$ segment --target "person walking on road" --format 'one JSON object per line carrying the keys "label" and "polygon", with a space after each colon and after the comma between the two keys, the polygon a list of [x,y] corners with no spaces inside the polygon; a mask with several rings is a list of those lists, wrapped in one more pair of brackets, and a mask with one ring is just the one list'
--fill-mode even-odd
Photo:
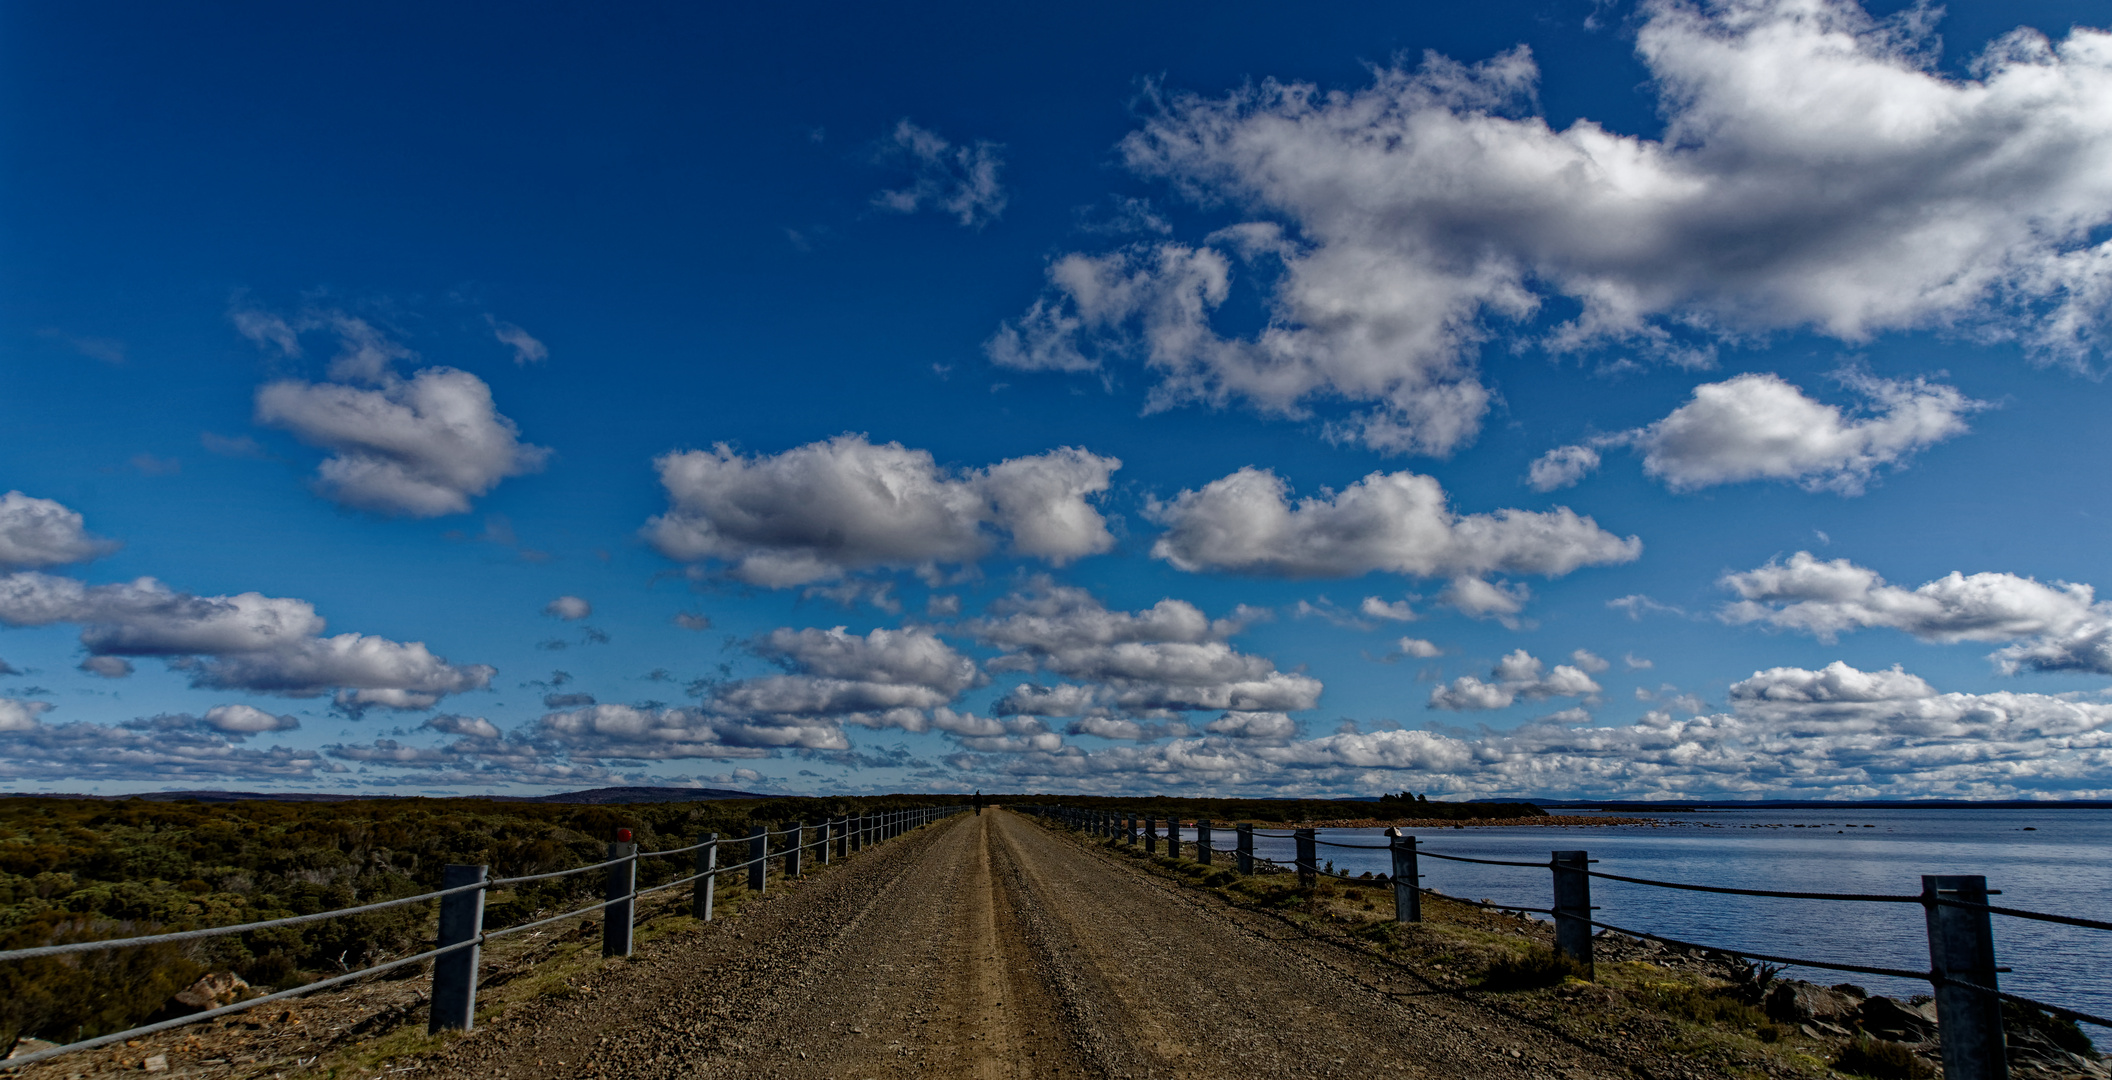
{"label": "person walking on road", "polygon": [[979,790],[977,790],[974,795],[973,802],[976,814],[980,816],[984,806],[984,799]]}

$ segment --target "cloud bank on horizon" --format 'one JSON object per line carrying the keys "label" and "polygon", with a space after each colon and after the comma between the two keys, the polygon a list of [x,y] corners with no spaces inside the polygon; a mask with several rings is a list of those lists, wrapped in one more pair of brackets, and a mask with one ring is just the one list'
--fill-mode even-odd
{"label": "cloud bank on horizon", "polygon": [[[664,137],[755,152],[747,201],[655,186],[689,159],[632,149],[627,189],[575,162],[493,187],[490,219],[537,221],[549,254],[467,225],[459,208],[423,219],[437,280],[385,259],[365,292],[334,287],[332,262],[264,229],[229,280],[276,279],[141,316],[169,338],[114,345],[79,295],[14,330],[41,349],[67,349],[0,418],[46,444],[0,455],[0,781],[23,791],[226,785],[468,792],[638,783],[889,789],[1655,798],[2112,798],[2112,602],[2096,600],[2112,481],[2097,476],[2112,246],[2112,33],[2009,30],[1946,66],[1928,7],[1877,19],[1847,0],[1644,0],[1627,23],[1647,100],[1630,107],[1576,89],[1585,23],[1459,59],[1433,51],[1332,78],[1306,77],[1307,50],[1255,81],[1150,79],[1116,130],[1083,114],[1132,99],[1024,92],[963,68],[946,95],[991,101],[979,114],[886,83],[824,104],[828,123],[765,111],[778,144],[672,109]],[[379,202],[317,227],[343,251],[392,227]],[[142,246],[143,273],[183,276]]]}

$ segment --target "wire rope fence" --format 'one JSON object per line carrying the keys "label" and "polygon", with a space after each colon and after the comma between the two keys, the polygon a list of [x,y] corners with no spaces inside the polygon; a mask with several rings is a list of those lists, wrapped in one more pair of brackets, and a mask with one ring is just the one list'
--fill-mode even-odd
{"label": "wire rope fence", "polygon": [[[1552,903],[1546,907],[1445,896],[1446,900],[1494,910],[1547,915],[1553,921],[1555,949],[1589,979],[1593,974],[1594,928],[1680,948],[1761,963],[1918,980],[1931,986],[1945,1080],[2001,1080],[2008,1076],[2001,1003],[2010,1002],[2074,1022],[2112,1029],[2111,1018],[2001,990],[1997,978],[2010,969],[1997,966],[1992,917],[1997,916],[2112,932],[2112,922],[1995,905],[1984,875],[1922,875],[1920,892],[1895,894],[1802,891],[1731,887],[1661,880],[1596,870],[1586,850],[1552,851],[1547,861],[1488,859],[1425,849],[1416,838],[1389,828],[1385,845],[1341,843],[1320,838],[1315,828],[1265,832],[1246,822],[1234,825],[1235,843],[1229,848],[1215,843],[1215,822],[1195,821],[1195,841],[1182,840],[1182,818],[1159,818],[1134,812],[1049,805],[1023,809],[1091,836],[1141,846],[1145,855],[1157,855],[1163,839],[1166,856],[1179,858],[1185,844],[1199,863],[1214,865],[1217,856],[1230,854],[1239,873],[1295,871],[1301,886],[1311,887],[1324,877],[1365,885],[1391,886],[1395,922],[1421,922],[1421,897],[1442,894],[1421,884],[1420,861],[1425,859],[1550,872]],[[1756,952],[1745,948],[1693,942],[1600,921],[1590,897],[1593,878],[1658,889],[1711,894],[1845,903],[1913,905],[1921,908],[1929,945],[1929,968],[1918,970]],[[1321,847],[1388,854],[1392,872],[1361,878],[1338,872],[1318,855]],[[1295,854],[1288,868],[1255,855],[1255,837],[1292,840]]]}
{"label": "wire rope fence", "polygon": [[[630,829],[619,829],[604,861],[562,870],[500,878],[488,877],[488,865],[450,864],[443,869],[441,889],[359,906],[253,922],[155,934],[0,950],[0,962],[185,942],[317,922],[437,901],[435,947],[294,987],[169,1019],[0,1059],[0,1072],[241,1012],[427,961],[434,961],[428,1033],[474,1028],[480,951],[487,942],[558,922],[603,912],[603,957],[629,956],[633,951],[637,899],[685,885],[692,887],[692,914],[701,921],[713,920],[719,876],[746,870],[748,890],[759,896],[767,891],[769,863],[780,862],[782,879],[798,879],[814,864],[824,865],[968,810],[965,805],[900,809],[793,824],[781,830],[758,824],[745,837],[723,837],[714,831],[695,844],[656,851],[639,851]],[[492,891],[510,886],[605,871],[603,900],[532,921],[485,930],[485,899]],[[695,873],[641,889],[636,884],[640,861],[695,854]],[[722,847],[733,847],[743,861],[720,864]]]}

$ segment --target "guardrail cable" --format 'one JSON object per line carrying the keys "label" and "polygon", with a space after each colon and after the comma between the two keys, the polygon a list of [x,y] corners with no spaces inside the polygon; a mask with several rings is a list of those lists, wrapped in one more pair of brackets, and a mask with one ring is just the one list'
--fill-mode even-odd
{"label": "guardrail cable", "polygon": [[1924,902],[1922,895],[1866,894],[1786,891],[1713,886],[1638,878],[1586,869],[1585,873],[1592,877],[1635,884],[1679,890],[1762,897],[1860,902],[1875,902],[1920,904]]}
{"label": "guardrail cable", "polygon": [[1684,948],[1718,953],[1745,959],[1803,967],[1808,967],[1926,981],[1931,981],[1931,973],[1927,971],[1914,971],[1863,965],[1845,964],[1763,954],[1732,948],[1695,943],[1630,929],[1594,920],[1587,920],[1590,925],[1639,938],[1647,939]]}
{"label": "guardrail cable", "polygon": [[1932,982],[1994,995],[1999,998],[2040,1009],[2048,1013],[2075,1021],[2087,1022],[2102,1027],[2112,1028],[2112,1020],[2000,990],[1946,977],[1930,978]]}

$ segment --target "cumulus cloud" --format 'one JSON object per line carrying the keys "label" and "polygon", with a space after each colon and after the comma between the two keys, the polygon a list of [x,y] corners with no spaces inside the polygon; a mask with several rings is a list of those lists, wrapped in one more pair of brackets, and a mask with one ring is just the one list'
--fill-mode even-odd
{"label": "cumulus cloud", "polygon": [[902,119],[877,156],[880,163],[906,170],[912,178],[906,187],[880,191],[871,198],[874,207],[907,215],[928,208],[949,215],[964,227],[982,227],[1001,215],[1008,198],[997,176],[1003,164],[1000,144],[984,141],[958,146],[932,131]]}
{"label": "cumulus cloud", "polygon": [[206,725],[220,732],[242,736],[297,729],[300,725],[294,716],[283,714],[273,714],[261,709],[241,704],[219,705],[207,710],[202,719]]}
{"label": "cumulus cloud", "polygon": [[[1473,676],[1461,676],[1448,685],[1434,688],[1429,700],[1429,707],[1456,711],[1475,711],[1505,708],[1520,700],[1541,700],[1551,697],[1587,697],[1599,694],[1602,689],[1581,666],[1558,665],[1550,670],[1522,648],[1500,658],[1487,682]],[[1604,670],[1605,662],[1579,649],[1580,657],[1597,663],[1596,670]]]}
{"label": "cumulus cloud", "polygon": [[27,496],[19,491],[10,491],[0,498],[0,571],[31,569],[88,561],[114,550],[118,544],[91,535],[86,531],[82,514],[55,501]]}
{"label": "cumulus cloud", "polygon": [[445,695],[485,688],[496,670],[486,665],[452,665],[419,642],[405,643],[353,632],[324,637],[326,622],[307,601],[250,592],[231,596],[202,596],[176,591],[149,577],[119,584],[91,586],[75,579],[25,572],[0,576],[0,623],[15,626],[81,624],[80,640],[93,657],[159,657],[190,677],[192,686],[306,697],[337,690],[337,704],[354,712],[371,705],[406,710],[429,708]]}
{"label": "cumulus cloud", "polygon": [[1490,574],[1564,575],[1582,566],[1630,562],[1640,556],[1639,538],[1620,538],[1567,508],[1539,512],[1505,509],[1485,514],[1456,514],[1436,478],[1410,473],[1372,473],[1342,491],[1304,497],[1291,504],[1287,483],[1271,471],[1249,467],[1164,502],[1153,501],[1146,513],[1168,530],[1153,546],[1152,554],[1187,572],[1222,571],[1276,577],[1352,577],[1375,571],[1452,579],[1461,607],[1485,600],[1502,609],[1501,591],[1477,579]]}
{"label": "cumulus cloud", "polygon": [[1599,468],[1601,461],[1599,453],[1589,446],[1571,445],[1548,451],[1529,466],[1528,481],[1536,491],[1546,492],[1574,485]]}
{"label": "cumulus cloud", "polygon": [[1391,621],[1406,622],[1416,621],[1418,616],[1414,611],[1408,601],[1386,601],[1376,596],[1366,596],[1358,610],[1367,617]]}
{"label": "cumulus cloud", "polygon": [[713,450],[669,453],[656,462],[670,505],[667,513],[649,520],[643,535],[667,557],[687,563],[719,563],[737,580],[770,587],[797,586],[864,569],[974,563],[995,548],[997,534],[1008,536],[1012,552],[1058,564],[1109,550],[1115,541],[1089,500],[1105,491],[1120,461],[1071,447],[1003,461],[984,469],[943,470],[928,451],[907,449],[899,443],[873,444],[863,435],[848,434],[767,457],[744,458],[722,443]]}
{"label": "cumulus cloud", "polygon": [[1441,655],[1443,650],[1433,642],[1423,639],[1403,637],[1396,642],[1396,650],[1399,656],[1422,659],[1428,659]]}
{"label": "cumulus cloud", "polygon": [[[1635,41],[1665,124],[1661,140],[1621,134],[1585,118],[1558,130],[1536,113],[1537,65],[1523,46],[1472,66],[1430,54],[1417,69],[1379,68],[1368,88],[1344,93],[1268,79],[1223,96],[1168,95],[1121,146],[1128,167],[1208,206],[1230,206],[1247,220],[1198,242],[1173,240],[1056,259],[1044,297],[990,341],[989,354],[1002,365],[1078,370],[1136,355],[1158,375],[1154,403],[1247,401],[1263,411],[1290,415],[1326,397],[1367,409],[1346,427],[1373,448],[1446,453],[1474,436],[1490,401],[1474,367],[1477,345],[1558,300],[1582,309],[1542,340],[1557,352],[1621,340],[1647,354],[1703,363],[1715,342],[1801,328],[1854,343],[1891,330],[1961,328],[1986,337],[2022,339],[2039,357],[2078,360],[2101,345],[2112,288],[2112,250],[2099,235],[2112,213],[2112,34],[2078,26],[2059,42],[2022,29],[1994,41],[1958,80],[1934,66],[1934,21],[1919,7],[1880,22],[1846,0],[1740,0],[1704,5],[1655,0],[1642,6]],[[1267,294],[1270,319],[1257,334],[1231,336],[1215,320],[1235,258]]]}
{"label": "cumulus cloud", "polygon": [[60,780],[182,782],[188,779],[208,780],[311,779],[319,774],[345,771],[314,752],[282,747],[251,749],[236,744],[253,732],[236,728],[229,732],[189,716],[153,717],[115,725],[89,723],[45,724],[40,717],[49,704],[0,698],[0,782]]}
{"label": "cumulus cloud", "polygon": [[1777,798],[1862,799],[1943,796],[1966,798],[2099,798],[2112,791],[2112,705],[2053,695],[1942,693],[1900,669],[1867,673],[1837,662],[1822,669],[1770,668],[1731,686],[1729,711],[1683,718],[1655,711],[1627,725],[1597,725],[1570,709],[1511,730],[1476,734],[1384,729],[1260,745],[1208,735],[1154,745],[1007,755],[955,755],[953,767],[1021,784],[1119,792],[1147,781],[1158,788],[1282,794],[1287,791],[1394,790],[1409,780],[1434,792],[1466,797]]}
{"label": "cumulus cloud", "polygon": [[992,708],[999,715],[1069,716],[1168,721],[1187,711],[1292,712],[1315,707],[1323,685],[1307,675],[1279,671],[1269,659],[1239,652],[1226,642],[1257,615],[1249,610],[1226,619],[1210,619],[1192,604],[1168,598],[1140,612],[1111,611],[1087,591],[1043,581],[992,604],[989,616],[969,622],[967,631],[1004,654],[989,664],[991,671],[1040,671],[1066,681],[1052,685],[1018,684]]}
{"label": "cumulus cloud", "polygon": [[1571,654],[1572,664],[1583,671],[1594,674],[1606,671],[1611,667],[1610,663],[1601,657],[1585,649],[1579,648]]}
{"label": "cumulus cloud", "polygon": [[256,422],[286,429],[304,441],[333,452],[318,468],[316,487],[326,497],[350,507],[396,516],[431,517],[468,512],[471,498],[486,494],[503,479],[541,470],[551,451],[522,442],[516,424],[496,411],[489,386],[470,372],[431,366],[404,380],[383,371],[376,387],[283,380],[266,384],[256,392]]}
{"label": "cumulus cloud", "polygon": [[77,667],[84,672],[108,679],[120,679],[131,675],[134,670],[133,665],[123,658],[112,656],[91,656],[84,659]]}
{"label": "cumulus cloud", "polygon": [[1991,655],[2004,670],[2075,671],[2112,674],[2112,606],[2096,601],[2090,585],[2061,582],[2046,583],[2009,573],[1950,574],[1911,589],[1888,583],[1875,571],[1842,559],[1823,561],[1802,550],[1785,561],[1774,561],[1748,572],[1726,574],[1720,583],[1740,598],[1719,610],[1722,620],[1735,624],[1755,623],[1807,633],[1831,643],[1841,632],[1879,627],[1901,630],[1929,642],[2016,642]]}
{"label": "cumulus cloud", "polygon": [[28,731],[36,727],[42,713],[52,708],[52,703],[0,697],[0,732]]}
{"label": "cumulus cloud", "polygon": [[[1753,480],[1790,481],[1812,491],[1829,490],[1845,495],[1860,494],[1882,468],[1902,465],[1914,453],[1967,431],[1963,416],[1986,405],[1966,398],[1955,389],[1921,380],[1895,381],[1852,375],[1847,384],[1864,395],[1869,406],[1857,417],[1805,396],[1800,389],[1772,374],[1749,374],[1697,387],[1688,402],[1650,426],[1597,439],[1599,446],[1628,444],[1642,451],[1645,471],[1677,492]],[[1598,454],[1586,446],[1570,446],[1551,451],[1532,466],[1533,486],[1543,491],[1573,483],[1589,470],[1568,466],[1587,455],[1595,468]]]}
{"label": "cumulus cloud", "polygon": [[562,595],[546,604],[542,610],[543,614],[569,621],[579,620],[589,616],[592,612],[592,605],[587,601],[579,597],[570,595]]}

